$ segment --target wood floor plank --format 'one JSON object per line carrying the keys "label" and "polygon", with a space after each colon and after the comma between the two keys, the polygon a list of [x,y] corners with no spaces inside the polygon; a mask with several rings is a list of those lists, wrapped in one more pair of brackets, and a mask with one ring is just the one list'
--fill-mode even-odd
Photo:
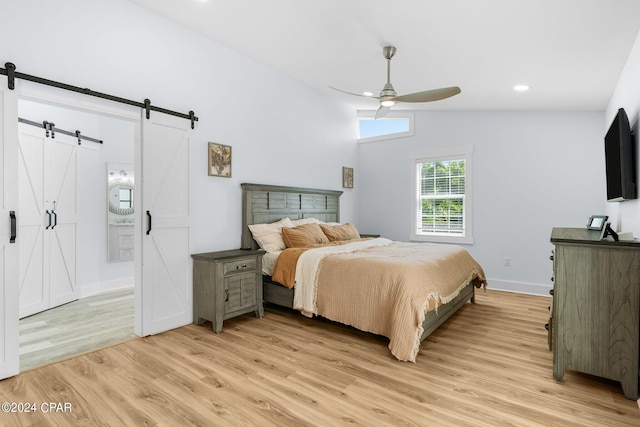
{"label": "wood floor plank", "polygon": [[134,290],[130,288],[91,296],[21,319],[19,323],[20,351],[20,369],[23,371],[118,343],[134,338]]}
{"label": "wood floor plank", "polygon": [[322,319],[309,319],[293,311],[267,306],[264,319],[248,315],[226,320],[221,334],[212,333],[210,325],[191,325],[158,335],[130,341],[22,373],[0,382],[0,401],[67,402],[73,405],[73,413],[0,413],[0,426],[148,425],[247,426],[510,426],[640,426],[640,411],[636,402],[625,399],[619,383],[569,371],[562,383],[552,379],[552,353],[548,351],[546,332],[548,298],[494,291],[478,292],[476,304],[467,304],[422,343],[416,363],[399,362],[388,352],[388,339]]}

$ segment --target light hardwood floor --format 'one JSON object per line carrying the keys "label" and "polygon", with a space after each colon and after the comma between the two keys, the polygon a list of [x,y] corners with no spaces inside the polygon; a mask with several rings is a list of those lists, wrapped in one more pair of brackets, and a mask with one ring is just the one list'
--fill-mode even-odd
{"label": "light hardwood floor", "polygon": [[72,412],[50,413],[0,413],[0,426],[54,425],[169,426],[197,425],[202,426],[343,426],[640,426],[640,411],[636,402],[624,399],[619,384],[568,371],[561,383],[552,378],[552,353],[548,352],[545,325],[550,299],[488,290],[477,292],[477,304],[467,304],[424,341],[416,363],[399,362],[390,355],[385,338],[320,319],[308,319],[292,311],[267,306],[263,320],[247,315],[224,321],[222,333],[214,335],[208,322],[203,326],[191,325],[151,337],[137,339],[20,374],[0,382],[0,401],[21,402],[70,404]]}
{"label": "light hardwood floor", "polygon": [[20,367],[22,371],[97,349],[128,340],[136,336],[134,332],[134,289],[130,288],[101,294],[85,298],[21,319],[19,323],[20,351]]}

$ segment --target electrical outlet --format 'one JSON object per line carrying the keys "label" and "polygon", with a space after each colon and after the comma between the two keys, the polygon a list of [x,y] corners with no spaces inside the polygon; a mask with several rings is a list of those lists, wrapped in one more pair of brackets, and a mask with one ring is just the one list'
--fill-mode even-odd
{"label": "electrical outlet", "polygon": [[504,266],[511,266],[511,259],[509,257],[505,257],[504,260]]}

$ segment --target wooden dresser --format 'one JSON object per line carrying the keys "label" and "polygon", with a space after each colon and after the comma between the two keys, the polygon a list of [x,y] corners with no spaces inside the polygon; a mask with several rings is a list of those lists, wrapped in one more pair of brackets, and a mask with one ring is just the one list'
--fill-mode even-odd
{"label": "wooden dresser", "polygon": [[265,251],[259,250],[248,250],[239,249],[197,254],[193,254],[194,308],[194,323],[200,325],[208,320],[212,322],[212,329],[217,333],[221,332],[223,320],[254,311],[257,317],[263,317],[262,257]]}
{"label": "wooden dresser", "polygon": [[553,339],[553,375],[556,380],[562,380],[566,370],[574,370],[620,382],[625,398],[638,399],[640,322],[640,241],[599,241],[599,232],[580,228],[553,228],[550,241],[555,245],[554,256]]}

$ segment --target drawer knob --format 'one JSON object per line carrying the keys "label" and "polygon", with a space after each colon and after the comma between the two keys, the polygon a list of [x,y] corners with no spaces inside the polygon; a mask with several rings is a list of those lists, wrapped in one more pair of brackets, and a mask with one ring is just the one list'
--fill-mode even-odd
{"label": "drawer knob", "polygon": [[248,267],[246,266],[248,265],[244,264],[240,266],[236,266],[236,269],[242,269],[240,268],[245,269]]}

